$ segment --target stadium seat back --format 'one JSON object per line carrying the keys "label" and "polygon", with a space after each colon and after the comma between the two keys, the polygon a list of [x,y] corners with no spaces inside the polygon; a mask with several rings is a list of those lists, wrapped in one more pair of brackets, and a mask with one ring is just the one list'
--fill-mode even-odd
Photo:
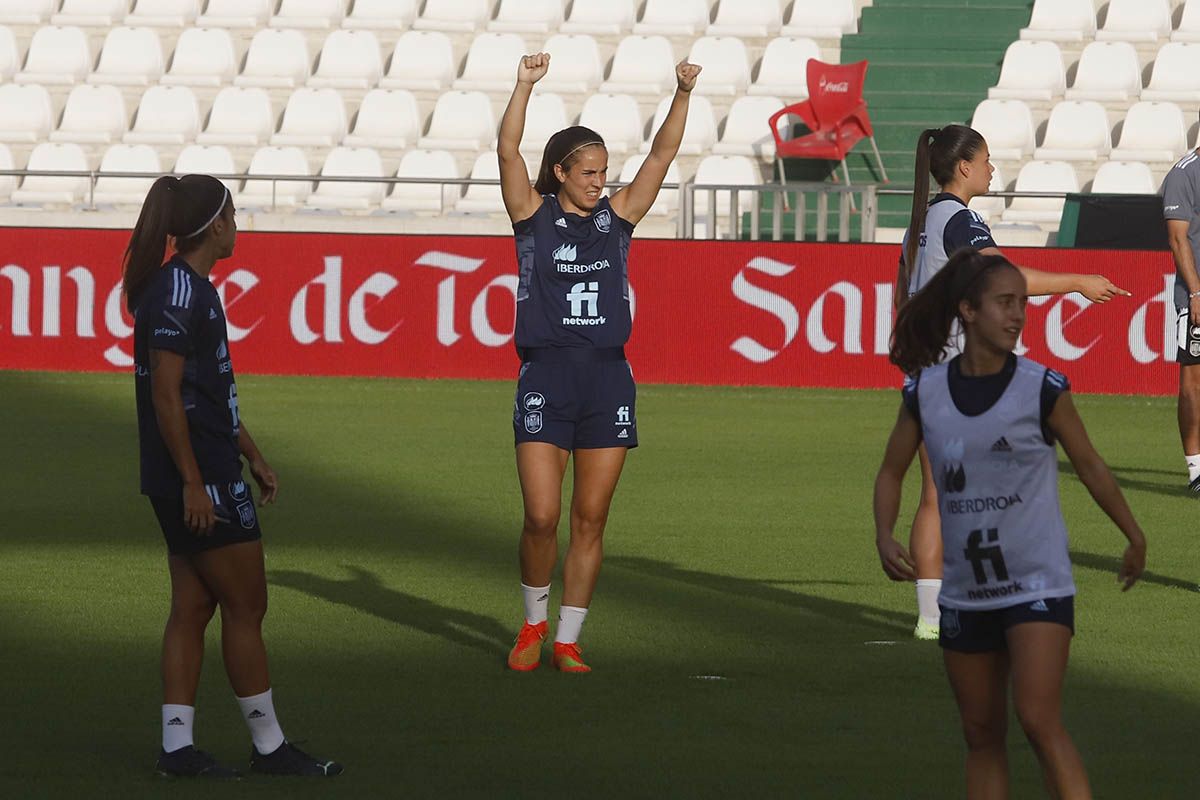
{"label": "stadium seat back", "polygon": [[311,86],[345,89],[368,89],[377,84],[384,72],[379,42],[375,34],[368,30],[334,30],[327,38],[322,49],[316,73],[309,82]]}
{"label": "stadium seat back", "polygon": [[247,145],[256,146],[267,141],[274,129],[274,118],[268,93],[262,88],[226,87],[217,94],[205,130],[196,137],[199,144]]}
{"label": "stadium seat back", "polygon": [[349,29],[389,29],[404,30],[410,28],[417,15],[421,0],[355,0],[350,12],[342,21],[342,27]]}
{"label": "stadium seat back", "polygon": [[388,149],[406,148],[417,141],[421,134],[422,122],[419,107],[413,94],[406,90],[374,89],[367,93],[358,110],[353,132],[343,140],[347,146],[364,146]]}
{"label": "stadium seat back", "polygon": [[1086,46],[1082,53],[1073,86],[1065,92],[1068,100],[1122,101],[1139,96],[1141,89],[1141,71],[1136,50],[1133,45],[1127,42],[1096,41]]}
{"label": "stadium seat back", "polygon": [[782,4],[777,0],[737,0],[737,2],[722,2],[717,6],[715,19],[707,28],[706,33],[711,36],[764,37],[775,35],[780,31],[782,24]]}
{"label": "stadium seat back", "polygon": [[1005,52],[997,85],[989,89],[988,95],[989,99],[1014,99],[1048,101],[1062,96],[1065,91],[1065,72],[1061,50],[1054,42],[1040,42],[1017,41],[1009,45]]}
{"label": "stadium seat back", "polygon": [[49,93],[45,87],[38,85],[26,85],[6,84],[0,86],[0,140],[7,142],[19,142],[32,143],[46,140],[54,123],[52,101]]}
{"label": "stadium seat back", "polygon": [[500,0],[495,19],[488,23],[487,30],[502,32],[546,33],[557,29],[563,21],[563,0]]}
{"label": "stadium seat back", "polygon": [[108,148],[101,159],[100,172],[140,172],[147,173],[146,177],[131,178],[127,177],[97,177],[94,199],[98,205],[141,205],[155,180],[162,171],[158,154],[155,148],[147,144],[115,144]]}
{"label": "stadium seat back", "polygon": [[446,34],[434,31],[407,31],[398,39],[392,54],[386,76],[379,83],[380,88],[390,88],[440,91],[450,86],[454,79],[457,69],[450,39]]}
{"label": "stadium seat back", "polygon": [[50,135],[50,140],[57,142],[107,143],[119,140],[128,128],[124,101],[120,90],[113,86],[80,85],[73,88],[67,98],[59,128]]}
{"label": "stadium seat back", "polygon": [[725,120],[718,143],[713,146],[712,151],[717,154],[751,156],[773,160],[775,153],[774,138],[769,131],[769,120],[774,113],[785,105],[781,99],[768,96],[743,96],[734,101]]}
{"label": "stadium seat back", "polygon": [[636,19],[636,0],[574,0],[567,20],[560,26],[560,30],[565,33],[600,35],[623,35],[630,31]]}
{"label": "stadium seat back", "polygon": [[198,133],[201,121],[198,100],[189,87],[160,85],[149,88],[140,100],[132,130],[124,136],[125,143],[138,144],[182,144],[192,141]]}
{"label": "stadium seat back", "polygon": [[1150,167],[1144,162],[1108,161],[1100,166],[1094,178],[1091,193],[1126,194],[1157,194],[1157,189]]}
{"label": "stadium seat back", "polygon": [[284,111],[279,131],[270,137],[270,144],[277,146],[290,145],[316,147],[329,147],[339,144],[347,133],[348,125],[344,99],[337,90],[329,88],[299,88],[290,96]]}
{"label": "stadium seat back", "polygon": [[104,40],[96,70],[88,78],[88,82],[105,84],[146,86],[157,82],[163,74],[165,61],[158,33],[149,27],[117,27],[109,31]]}
{"label": "stadium seat back", "polygon": [[[565,93],[591,93],[603,79],[603,67],[598,46],[593,36],[581,34],[557,34],[549,37],[542,49],[551,55],[552,69],[535,86],[535,90]],[[515,63],[513,69],[515,75]]]}
{"label": "stadium seat back", "polygon": [[255,33],[250,43],[241,74],[233,82],[238,87],[291,88],[303,85],[310,72],[310,56],[306,39],[303,33],[297,30],[262,29]]}
{"label": "stadium seat back", "polygon": [[604,139],[610,153],[621,154],[639,149],[644,139],[643,125],[637,101],[631,95],[598,93],[590,95],[584,104],[578,124],[599,132]]}
{"label": "stadium seat back", "polygon": [[489,96],[479,91],[451,91],[442,94],[438,99],[431,117],[428,134],[419,141],[419,146],[424,149],[476,150],[489,149],[496,136],[496,125]]}
{"label": "stadium seat back", "polygon": [[697,80],[695,90],[697,94],[734,96],[744,94],[750,82],[750,65],[745,45],[740,37],[728,36],[704,36],[695,40],[688,57],[691,63],[703,65],[703,70]]}
{"label": "stadium seat back", "polygon": [[454,81],[453,88],[460,90],[503,91],[512,87],[520,59],[528,52],[525,41],[516,33],[480,33],[471,43],[461,77]]}
{"label": "stadium seat back", "polygon": [[[307,181],[280,181],[247,179],[242,190],[234,200],[238,207],[268,208],[273,206],[277,208],[289,208],[302,205],[312,191],[312,183]],[[254,151],[246,176],[263,175],[290,175],[301,176],[311,174],[310,166],[303,150],[294,146],[267,146]]]}
{"label": "stadium seat back", "polygon": [[807,65],[810,60],[821,58],[820,48],[815,40],[805,37],[776,37],[768,43],[762,57],[757,77],[747,90],[749,94],[781,97],[791,101],[802,100],[808,97],[807,82],[796,78],[807,73]]}
{"label": "stadium seat back", "polygon": [[600,90],[609,93],[661,94],[675,84],[675,62],[671,45],[665,37],[657,35],[647,36],[634,35],[624,37],[618,44],[610,70],[608,80],[601,85]]}
{"label": "stadium seat back", "polygon": [[1093,162],[1108,155],[1111,149],[1110,127],[1104,106],[1095,101],[1074,101],[1066,100],[1055,105],[1051,112],[1042,145],[1034,152],[1034,158],[1040,160],[1088,161]]}
{"label": "stadium seat back", "polygon": [[1028,105],[1021,100],[999,100],[989,99],[981,102],[976,108],[971,120],[971,127],[978,131],[986,140],[992,158],[1000,160],[1020,160],[1030,155],[1035,147],[1035,131],[1032,113]]}
{"label": "stadium seat back", "polygon": [[17,83],[36,83],[54,85],[69,85],[82,81],[92,67],[92,56],[86,35],[81,28],[46,26],[38,29],[33,35],[26,58],[24,69],[14,77]]}
{"label": "stadium seat back", "polygon": [[[458,185],[431,184],[395,184],[390,194],[382,202],[383,209],[399,211],[439,211],[452,209],[461,193]],[[405,153],[397,170],[396,177],[405,178],[460,178],[455,156],[448,151],[414,149]]]}
{"label": "stadium seat back", "polygon": [[179,37],[169,69],[162,79],[164,84],[206,87],[215,87],[232,81],[236,70],[235,52],[232,39],[228,31],[222,29],[188,28]]}

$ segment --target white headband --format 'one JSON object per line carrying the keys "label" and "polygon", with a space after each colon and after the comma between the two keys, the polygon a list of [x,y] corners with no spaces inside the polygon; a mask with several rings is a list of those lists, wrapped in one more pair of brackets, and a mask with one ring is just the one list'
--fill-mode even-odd
{"label": "white headband", "polygon": [[597,145],[604,146],[604,142],[599,140],[594,140],[590,141],[587,141],[575,147],[560,159],[558,163],[561,164],[567,160],[572,155],[579,150],[589,146]]}
{"label": "white headband", "polygon": [[215,213],[205,222],[198,228],[194,231],[180,238],[186,239],[195,236],[205,230],[208,226],[212,224],[221,213],[225,205],[229,199],[229,190],[225,186],[224,194],[222,202]]}

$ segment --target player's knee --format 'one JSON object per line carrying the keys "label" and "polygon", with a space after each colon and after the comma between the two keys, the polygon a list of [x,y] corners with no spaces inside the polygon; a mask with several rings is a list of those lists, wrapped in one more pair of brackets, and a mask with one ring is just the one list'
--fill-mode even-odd
{"label": "player's knee", "polygon": [[1035,707],[1023,706],[1018,703],[1016,709],[1018,721],[1027,739],[1036,746],[1051,739],[1059,734],[1062,729],[1061,718],[1056,709],[1047,709]]}
{"label": "player's knee", "polygon": [[602,537],[607,521],[607,513],[602,511],[590,511],[577,509],[572,512],[571,536],[574,541],[580,539],[597,541]]}
{"label": "player's knee", "polygon": [[206,626],[215,612],[217,604],[211,596],[203,595],[193,595],[185,597],[173,597],[170,612],[170,623],[179,625],[202,628]]}
{"label": "player's knee", "polygon": [[984,750],[1000,748],[1004,747],[1007,731],[1007,724],[1005,719],[964,719],[962,725],[964,739],[969,750]]}
{"label": "player's knee", "polygon": [[222,603],[223,622],[245,626],[260,626],[265,617],[268,605],[265,586],[258,589],[242,592]]}
{"label": "player's knee", "polygon": [[546,509],[527,509],[525,513],[524,526],[524,532],[528,535],[539,538],[556,538],[560,511],[556,508],[552,509]]}

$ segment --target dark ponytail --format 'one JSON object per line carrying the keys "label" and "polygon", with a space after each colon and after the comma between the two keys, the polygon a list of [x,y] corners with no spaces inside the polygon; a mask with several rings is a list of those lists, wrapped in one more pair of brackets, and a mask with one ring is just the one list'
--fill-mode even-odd
{"label": "dark ponytail", "polygon": [[185,175],[182,179],[164,175],[154,182],[144,202],[123,258],[123,288],[128,309],[133,312],[141,295],[156,271],[164,262],[168,239],[173,237],[176,252],[189,252],[202,244],[211,224],[224,209],[229,199],[228,190],[219,180],[206,175]]}
{"label": "dark ponytail", "polygon": [[902,303],[907,297],[909,280],[916,261],[920,237],[923,232],[928,204],[929,178],[931,174],[940,187],[950,183],[959,162],[972,160],[984,144],[984,139],[978,132],[967,126],[954,124],[938,129],[926,129],[919,134],[916,150],[912,208],[898,290],[898,297]]}
{"label": "dark ponytail", "polygon": [[556,164],[561,166],[564,171],[568,171],[583,149],[590,146],[605,146],[603,139],[597,132],[582,126],[573,126],[559,131],[550,137],[545,146],[539,172],[534,188],[541,195],[557,193],[562,185],[552,169]]}
{"label": "dark ponytail", "polygon": [[963,248],[954,253],[946,264],[923,288],[900,307],[892,334],[889,360],[907,374],[912,374],[921,369],[940,362],[945,354],[954,321],[959,315],[959,303],[965,299],[971,307],[979,307],[991,273],[1004,269],[1017,269],[1002,255],[983,255],[973,248]]}

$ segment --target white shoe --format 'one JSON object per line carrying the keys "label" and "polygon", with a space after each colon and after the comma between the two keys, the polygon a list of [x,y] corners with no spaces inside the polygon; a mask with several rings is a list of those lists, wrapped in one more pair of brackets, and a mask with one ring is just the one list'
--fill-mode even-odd
{"label": "white shoe", "polygon": [[940,631],[939,625],[927,623],[924,619],[919,618],[913,632],[914,639],[923,640],[938,640]]}

